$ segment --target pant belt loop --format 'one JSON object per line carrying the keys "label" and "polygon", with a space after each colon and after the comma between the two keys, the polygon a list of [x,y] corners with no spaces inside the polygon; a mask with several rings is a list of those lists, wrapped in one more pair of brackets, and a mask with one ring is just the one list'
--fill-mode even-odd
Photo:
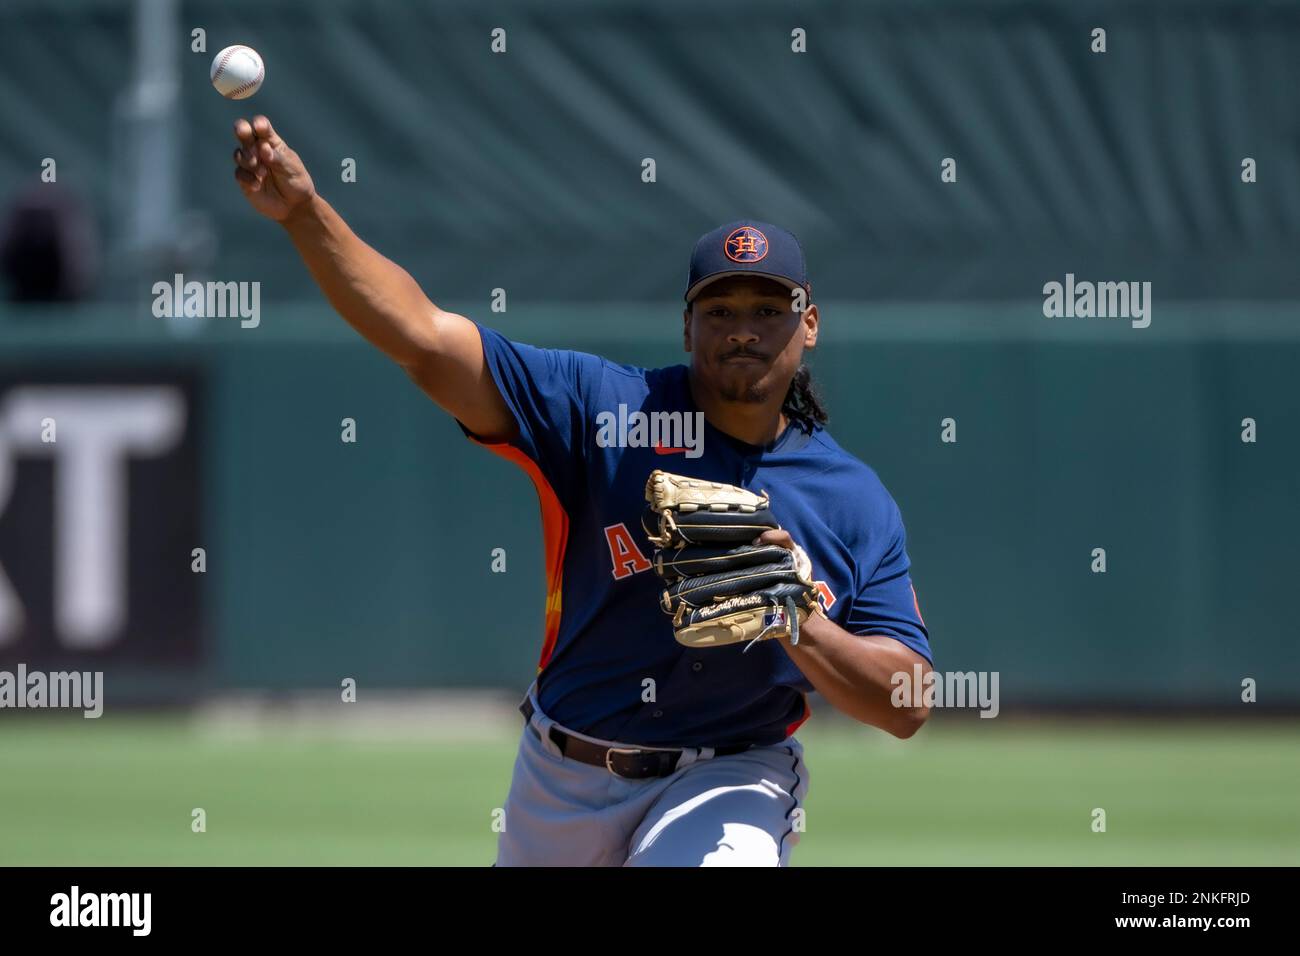
{"label": "pant belt loop", "polygon": [[[531,698],[533,698],[536,685],[536,679],[534,679],[525,693],[518,708],[519,712],[524,716],[526,721],[530,720],[527,710],[527,706]],[[537,704],[533,704],[535,709]]]}

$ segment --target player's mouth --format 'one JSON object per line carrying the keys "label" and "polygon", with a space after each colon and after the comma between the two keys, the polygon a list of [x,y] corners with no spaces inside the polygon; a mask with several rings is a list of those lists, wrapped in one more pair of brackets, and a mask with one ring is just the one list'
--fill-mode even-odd
{"label": "player's mouth", "polygon": [[723,364],[754,365],[761,365],[766,363],[766,359],[762,356],[748,352],[740,352],[738,353],[731,353],[725,356],[721,360]]}

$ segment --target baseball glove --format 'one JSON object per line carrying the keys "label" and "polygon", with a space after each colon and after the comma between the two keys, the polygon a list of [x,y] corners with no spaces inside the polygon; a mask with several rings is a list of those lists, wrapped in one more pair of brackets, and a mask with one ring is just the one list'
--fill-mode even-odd
{"label": "baseball glove", "polygon": [[780,528],[769,509],[769,496],[730,485],[690,478],[655,470],[646,484],[647,509],[643,517],[643,528],[656,547],[653,567],[667,585],[661,596],[661,608],[671,616],[677,642],[689,647],[719,646],[748,640],[746,651],[758,640],[787,637],[797,645],[800,627],[810,613],[820,612],[810,561],[801,547],[793,551],[775,544],[751,544],[764,531]]}

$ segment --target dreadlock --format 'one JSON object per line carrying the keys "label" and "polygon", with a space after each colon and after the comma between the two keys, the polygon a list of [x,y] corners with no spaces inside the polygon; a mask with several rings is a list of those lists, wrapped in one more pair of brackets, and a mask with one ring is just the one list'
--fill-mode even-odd
{"label": "dreadlock", "polygon": [[[810,368],[802,362],[794,375],[781,409],[787,417],[799,420],[810,432],[813,423],[824,426],[829,422],[829,415],[812,381]],[[812,288],[810,283],[805,283],[803,288],[807,296],[807,301],[811,301]]]}
{"label": "dreadlock", "polygon": [[782,411],[789,418],[801,420],[809,431],[813,423],[824,426],[829,422],[829,415],[812,381],[810,369],[806,364],[800,364],[794,376],[782,406]]}

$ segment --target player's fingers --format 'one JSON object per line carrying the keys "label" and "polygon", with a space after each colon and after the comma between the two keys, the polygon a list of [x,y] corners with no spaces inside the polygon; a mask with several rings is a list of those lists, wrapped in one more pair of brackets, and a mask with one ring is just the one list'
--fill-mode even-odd
{"label": "player's fingers", "polygon": [[252,122],[253,129],[259,139],[269,143],[274,147],[278,148],[283,142],[274,129],[269,119],[264,115],[259,114],[255,116]]}
{"label": "player's fingers", "polygon": [[251,145],[254,140],[254,131],[252,126],[246,119],[240,118],[234,122],[234,134],[239,141],[246,146]]}
{"label": "player's fingers", "polygon": [[241,150],[237,149],[234,153],[234,160],[239,167],[252,173],[258,181],[264,180],[269,173],[267,165],[258,161],[255,154],[252,150]]}
{"label": "player's fingers", "polygon": [[234,170],[235,178],[240,186],[246,193],[251,192],[258,192],[261,188],[261,180],[255,175],[246,169],[241,167]]}
{"label": "player's fingers", "polygon": [[754,540],[753,544],[770,544],[779,546],[791,550],[795,548],[795,543],[789,532],[783,529],[772,529],[764,532]]}

